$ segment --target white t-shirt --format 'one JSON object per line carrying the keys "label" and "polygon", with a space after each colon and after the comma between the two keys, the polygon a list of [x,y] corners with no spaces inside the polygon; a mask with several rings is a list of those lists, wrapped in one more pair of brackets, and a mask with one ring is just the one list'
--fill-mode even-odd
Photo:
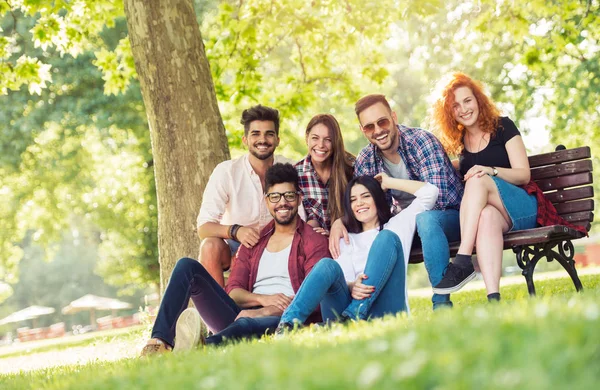
{"label": "white t-shirt", "polygon": [[282,293],[288,296],[294,296],[295,294],[290,280],[288,264],[291,248],[291,244],[279,252],[272,253],[265,249],[260,259],[257,274],[256,281],[253,287],[252,292],[256,294],[272,295]]}
{"label": "white t-shirt", "polygon": [[[397,234],[400,239],[402,246],[405,264],[407,267],[409,259],[413,240],[416,227],[416,215],[423,211],[429,210],[433,208],[437,200],[439,191],[437,187],[429,183],[427,183],[414,194],[416,198],[409,206],[393,217],[384,225],[384,229],[390,230]],[[347,282],[351,282],[355,281],[358,275],[364,272],[368,256],[369,251],[374,240],[379,232],[379,228],[375,228],[370,230],[359,233],[349,233],[350,245],[345,244],[343,239],[340,240],[340,255],[337,260],[343,270],[344,276]],[[406,306],[408,310],[408,298],[406,294]]]}

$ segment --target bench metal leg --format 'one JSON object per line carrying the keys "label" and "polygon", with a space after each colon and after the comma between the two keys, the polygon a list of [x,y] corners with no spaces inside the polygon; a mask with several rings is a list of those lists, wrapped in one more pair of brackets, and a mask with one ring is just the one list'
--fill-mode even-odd
{"label": "bench metal leg", "polygon": [[546,255],[544,249],[538,246],[514,246],[513,251],[516,255],[518,265],[523,270],[522,274],[525,278],[530,296],[534,296],[536,295],[533,277],[534,270],[539,260]]}
{"label": "bench metal leg", "polygon": [[[559,262],[568,273],[572,280],[577,291],[583,290],[583,287],[577,273],[575,266],[574,256],[575,252],[571,240],[564,240],[566,241],[555,242],[550,244],[548,251],[549,255],[548,257],[548,261],[554,259]],[[556,245],[558,246],[558,251],[550,249]]]}
{"label": "bench metal leg", "polygon": [[[531,296],[535,296],[535,287],[533,281],[533,276],[534,270],[539,260],[544,257],[549,261],[555,260],[559,262],[567,272],[571,278],[577,291],[581,291],[583,288],[575,267],[574,254],[574,247],[569,239],[564,241],[552,241],[541,245],[527,246],[517,246],[513,247],[513,251],[516,255],[518,265],[523,270],[522,273],[526,280],[529,293]],[[558,246],[558,251],[553,248]]]}

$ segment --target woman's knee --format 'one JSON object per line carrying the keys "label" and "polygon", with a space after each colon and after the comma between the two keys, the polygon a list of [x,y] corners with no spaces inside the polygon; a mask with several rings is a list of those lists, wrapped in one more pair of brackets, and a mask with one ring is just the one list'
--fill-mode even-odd
{"label": "woman's knee", "polygon": [[497,227],[502,225],[503,221],[503,217],[498,209],[491,205],[487,205],[481,211],[479,220],[478,225],[478,231],[486,231],[497,228]]}
{"label": "woman's knee", "polygon": [[341,270],[339,263],[331,258],[323,258],[314,266],[312,271],[318,270],[316,271],[319,272],[334,272],[338,270],[338,269]]}
{"label": "woman's knee", "polygon": [[398,242],[400,241],[398,235],[392,231],[387,229],[384,229],[379,232],[375,240],[376,241],[382,241],[392,243]]}

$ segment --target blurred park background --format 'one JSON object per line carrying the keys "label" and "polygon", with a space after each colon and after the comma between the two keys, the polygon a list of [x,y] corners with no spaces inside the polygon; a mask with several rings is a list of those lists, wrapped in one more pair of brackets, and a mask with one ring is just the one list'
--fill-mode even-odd
{"label": "blurred park background", "polygon": [[[133,59],[121,0],[80,1],[0,0],[0,319],[33,305],[55,309],[42,317],[0,324],[0,335],[6,343],[17,337],[16,328],[36,328],[64,322],[66,334],[85,327],[98,328],[97,318],[109,316],[127,318],[157,302],[160,283],[157,231],[157,205],[152,152],[147,116]],[[316,113],[333,113],[341,124],[347,149],[356,154],[366,143],[353,112],[353,103],[365,93],[384,93],[390,99],[401,123],[430,129],[427,115],[437,79],[456,69],[485,82],[492,97],[522,131],[529,153],[550,152],[558,143],[570,147],[589,145],[597,168],[600,149],[600,29],[599,0],[529,1],[524,3],[511,0],[402,0],[319,0],[193,0],[232,157],[243,154],[239,119],[242,109],[260,103],[280,109],[282,120],[280,153],[298,160],[307,152],[303,138],[306,122]],[[61,311],[73,301],[88,294],[117,299],[128,304],[117,311],[101,308],[93,319],[88,310],[66,315]],[[423,266],[409,267],[411,288],[427,287],[427,277]],[[585,244],[596,243],[593,227],[591,239],[580,240],[576,249],[582,260],[586,254]],[[506,272],[516,272],[513,253],[507,253]],[[597,255],[587,255],[584,262],[600,261]],[[549,270],[561,268],[557,264],[539,265]],[[595,174],[596,189],[600,178]]]}

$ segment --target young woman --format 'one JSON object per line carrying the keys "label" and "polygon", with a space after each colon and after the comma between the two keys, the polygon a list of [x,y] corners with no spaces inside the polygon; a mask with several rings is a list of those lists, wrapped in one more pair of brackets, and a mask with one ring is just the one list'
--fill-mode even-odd
{"label": "young woman", "polygon": [[509,118],[500,116],[499,111],[489,97],[484,95],[482,84],[461,73],[455,73],[444,87],[440,97],[433,106],[433,119],[441,135],[441,141],[449,155],[459,155],[457,167],[465,182],[465,189],[460,208],[461,243],[454,262],[450,263],[441,282],[432,289],[439,294],[447,294],[458,290],[475,276],[471,257],[475,246],[477,250],[477,258],[490,301],[500,299],[499,284],[501,274],[503,243],[503,233],[536,227],[537,203],[536,195],[530,195],[522,187],[530,182],[530,168],[523,140],[517,127]]}
{"label": "young woman", "polygon": [[[434,207],[438,194],[438,188],[428,183],[391,178],[384,174],[379,174],[374,178],[366,176],[357,177],[350,182],[344,194],[344,223],[349,233],[350,244],[346,245],[342,239],[339,259],[324,258],[317,263],[302,284],[295,297],[282,315],[278,329],[278,333],[304,322],[316,307],[320,304],[324,321],[337,319],[365,319],[409,310],[406,292],[406,269],[415,230],[416,214]],[[392,218],[386,199],[385,192],[388,188],[408,192],[416,196],[411,205]]]}
{"label": "young woman", "polygon": [[313,117],[307,125],[305,136],[309,154],[295,165],[299,175],[299,182],[303,195],[303,205],[307,214],[307,222],[317,231],[323,234],[328,234],[331,222],[343,215],[341,201],[345,189],[353,174],[353,164],[356,157],[345,151],[340,127],[334,116],[327,114],[320,114]]}

